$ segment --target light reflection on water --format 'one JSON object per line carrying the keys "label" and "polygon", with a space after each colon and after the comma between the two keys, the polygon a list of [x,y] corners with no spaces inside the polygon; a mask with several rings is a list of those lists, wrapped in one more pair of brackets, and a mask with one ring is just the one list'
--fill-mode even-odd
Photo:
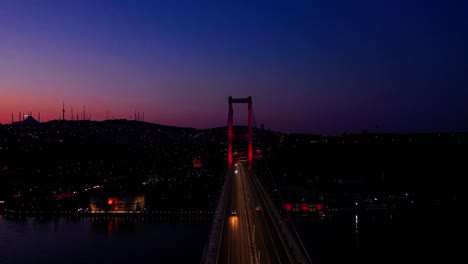
{"label": "light reflection on water", "polygon": [[359,223],[358,216],[356,213],[355,218],[355,233],[358,234],[359,234],[358,223]]}
{"label": "light reflection on water", "polygon": [[22,217],[1,216],[0,221],[0,263],[4,264],[23,263],[144,263],[199,263],[208,234],[210,221],[208,217],[198,218],[185,217],[184,219],[169,217],[164,218],[154,217],[54,217],[49,218],[41,217]]}
{"label": "light reflection on water", "polygon": [[333,263],[418,263],[437,260],[442,263],[455,263],[457,259],[463,257],[460,245],[456,240],[456,236],[462,237],[468,234],[466,224],[467,217],[457,214],[447,218],[442,214],[432,211],[402,214],[378,213],[356,214],[352,213],[334,214],[328,214],[324,217],[318,216],[293,216],[293,222],[314,264]]}

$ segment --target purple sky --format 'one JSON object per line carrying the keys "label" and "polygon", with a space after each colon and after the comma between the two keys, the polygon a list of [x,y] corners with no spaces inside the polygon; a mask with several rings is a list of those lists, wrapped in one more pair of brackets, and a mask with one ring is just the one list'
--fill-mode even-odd
{"label": "purple sky", "polygon": [[[0,1],[0,123],[11,123],[11,112],[16,122],[19,112],[41,112],[41,121],[56,119],[61,115],[62,100],[66,105],[66,117],[70,118],[70,106],[81,116],[83,104],[93,120],[104,120],[106,116],[118,118],[133,118],[135,111],[145,112],[145,121],[171,125],[203,128],[225,126],[227,122],[228,96],[239,97],[252,96],[256,123],[277,131],[308,133],[351,133],[363,130],[386,132],[468,131],[468,5],[466,1],[327,1],[267,1],[261,2],[183,1],[82,1]],[[235,107],[236,122],[243,125],[247,122],[246,108]]]}

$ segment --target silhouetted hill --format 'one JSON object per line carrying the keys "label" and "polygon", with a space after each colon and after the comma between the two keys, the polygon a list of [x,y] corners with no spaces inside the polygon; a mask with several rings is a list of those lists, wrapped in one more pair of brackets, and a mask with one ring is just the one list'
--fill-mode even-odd
{"label": "silhouetted hill", "polygon": [[326,201],[344,199],[350,204],[355,201],[360,201],[372,198],[384,201],[408,194],[413,195],[412,201],[420,205],[432,205],[452,201],[461,201],[468,206],[468,192],[463,186],[463,175],[468,174],[468,168],[465,163],[468,158],[468,133],[437,133],[433,134],[368,134],[331,136],[309,135],[281,134],[279,143],[274,149],[271,160],[267,162],[272,176],[265,176],[272,189],[278,188],[287,200],[296,201],[303,199],[315,201],[322,199]]}
{"label": "silhouetted hill", "polygon": [[[202,208],[207,209],[212,207],[215,201],[213,194],[222,180],[219,176],[225,165],[223,152],[224,144],[208,131],[191,128],[175,127],[135,121],[119,120],[111,120],[102,122],[88,121],[53,121],[27,126],[5,126],[5,134],[0,141],[0,179],[1,183],[0,195],[24,197],[17,201],[18,205],[25,204],[37,207],[39,202],[32,202],[36,196],[47,200],[52,193],[75,191],[79,193],[90,186],[96,185],[143,191],[147,193],[147,200],[149,205],[161,208],[191,208],[196,205],[198,209]],[[195,168],[192,163],[195,158],[201,161],[202,166]],[[48,202],[41,205],[50,207],[59,205]],[[27,190],[34,190],[32,196],[23,194]],[[85,199],[79,199],[74,202],[90,201]]]}
{"label": "silhouetted hill", "polygon": [[[130,120],[84,121],[55,121],[21,126],[9,125],[0,125],[0,195],[10,196],[37,189],[36,195],[45,197],[53,192],[77,191],[94,184],[131,188],[147,193],[150,204],[164,206],[195,206],[196,201],[201,201],[209,207],[213,206],[226,164],[226,153],[228,137],[226,127],[203,129],[170,126]],[[310,135],[283,133],[253,128],[254,151],[259,151],[261,159],[256,163],[265,166],[257,172],[270,190],[279,189],[287,199],[334,199],[341,198],[365,199],[371,196],[388,197],[408,192],[417,194],[420,200],[427,201],[429,196],[435,199],[450,199],[447,197],[465,197],[467,192],[463,188],[463,175],[468,173],[466,165],[468,133],[408,134]],[[247,146],[240,137],[234,140],[235,150],[244,151]],[[247,132],[247,126],[234,126],[234,132],[241,134]],[[201,160],[202,168],[193,167],[193,159]]]}

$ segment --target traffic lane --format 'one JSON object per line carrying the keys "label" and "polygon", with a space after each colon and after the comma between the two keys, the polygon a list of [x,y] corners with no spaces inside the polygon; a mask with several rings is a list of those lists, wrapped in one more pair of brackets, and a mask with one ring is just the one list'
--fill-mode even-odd
{"label": "traffic lane", "polygon": [[236,195],[238,203],[238,207],[240,211],[240,215],[238,217],[241,223],[239,232],[241,239],[240,244],[242,259],[241,263],[250,263],[250,256],[251,250],[250,252],[249,233],[250,229],[248,219],[248,213],[246,203],[246,195],[243,177],[245,176],[242,171],[240,174],[236,175],[235,174],[237,195]]}
{"label": "traffic lane", "polygon": [[244,192],[245,195],[246,211],[250,216],[251,222],[250,230],[252,233],[254,239],[253,242],[255,246],[254,251],[255,257],[258,261],[258,254],[266,256],[268,254],[264,247],[263,243],[258,243],[257,238],[261,239],[256,233],[256,229],[258,224],[255,218],[254,211],[252,211],[252,205],[256,203],[256,202],[251,192],[248,179],[249,175],[244,166],[239,166],[239,178],[241,178],[243,182]]}
{"label": "traffic lane", "polygon": [[[238,219],[239,223],[239,229],[238,229],[236,234],[238,238],[235,242],[236,247],[234,248],[236,249],[237,261],[236,263],[241,263],[241,261],[245,256],[244,257],[243,245],[243,241],[244,237],[242,232],[245,228],[244,217],[245,219],[245,212],[241,209],[243,209],[242,204],[242,199],[240,189],[240,183],[237,175],[233,175],[235,176],[234,181],[234,186],[235,186],[234,190],[235,205],[232,206],[236,210],[237,214],[235,217]],[[242,219],[239,219],[239,215],[243,215]]]}
{"label": "traffic lane", "polygon": [[[268,259],[263,258],[264,261],[268,261],[271,263],[294,263],[289,257],[284,245],[283,244],[281,239],[267,211],[268,208],[265,203],[261,196],[260,192],[257,188],[250,177],[247,180],[249,188],[252,198],[256,203],[251,206],[252,214],[257,222],[258,227],[256,230],[257,235],[261,237],[259,242],[262,241],[266,244],[259,248],[268,248],[267,252]],[[261,206],[261,211],[258,212],[254,210],[256,206]],[[260,262],[264,263],[263,261]]]}
{"label": "traffic lane", "polygon": [[268,227],[266,227],[264,222],[261,216],[261,212],[262,211],[258,212],[253,209],[258,206],[258,202],[252,195],[252,202],[250,205],[250,213],[252,217],[253,229],[255,241],[256,249],[256,256],[258,263],[280,263],[276,254],[276,250],[271,244],[271,239],[268,233]]}
{"label": "traffic lane", "polygon": [[[258,191],[250,178],[249,172],[245,166],[238,166],[238,173],[233,175],[225,215],[227,223],[224,224],[222,249],[218,263],[250,263],[250,260],[249,229],[256,229],[250,231],[255,232],[255,246],[259,263],[289,263],[286,252],[284,254],[284,248],[279,238],[275,228],[271,225],[271,221],[265,210],[267,208],[259,195]],[[247,215],[250,214],[253,225],[249,228]],[[231,209],[237,210],[237,216],[231,216]],[[254,208],[259,205],[262,207],[262,211],[258,212]]]}
{"label": "traffic lane", "polygon": [[[257,204],[256,198],[252,194],[252,192],[249,179],[250,175],[246,167],[241,163],[239,167],[239,175],[242,179],[245,193],[246,212],[250,215],[251,222],[250,231],[252,232],[254,247],[255,252],[254,252],[256,260],[259,261],[260,259],[260,263],[269,263],[268,261],[270,253],[268,247],[262,242],[263,238],[261,235],[262,232],[259,233],[258,229],[260,224],[258,221],[254,205]],[[264,261],[267,260],[267,262]]]}
{"label": "traffic lane", "polygon": [[269,228],[263,218],[264,211],[256,211],[255,208],[260,205],[258,198],[253,189],[252,183],[250,179],[250,174],[246,173],[246,186],[248,186],[248,191],[250,198],[251,202],[249,206],[249,210],[252,217],[252,221],[254,224],[255,240],[257,252],[256,256],[259,263],[281,263],[281,262],[274,244],[273,244]]}
{"label": "traffic lane", "polygon": [[252,216],[252,220],[254,223],[255,240],[257,252],[257,260],[261,263],[281,263],[280,258],[278,255],[277,250],[275,246],[272,241],[269,228],[264,220],[263,215],[264,211],[256,211],[255,208],[260,205],[255,195],[251,192],[252,199],[252,203],[250,207],[251,214]]}
{"label": "traffic lane", "polygon": [[[248,229],[245,217],[241,217],[238,215],[246,215],[245,206],[243,203],[242,183],[236,178],[232,176],[230,187],[228,190],[228,197],[224,214],[225,218],[220,246],[221,247],[217,263],[250,263],[248,247],[247,238],[244,230]],[[236,216],[231,215],[232,210],[238,211]]]}
{"label": "traffic lane", "polygon": [[229,215],[229,220],[231,225],[230,234],[231,241],[230,242],[230,250],[228,261],[228,263],[250,263],[250,255],[248,233],[248,228],[247,213],[245,204],[244,193],[244,189],[243,182],[241,178],[239,173],[233,175],[232,198],[231,207],[228,211],[236,210],[238,215],[234,216]]}

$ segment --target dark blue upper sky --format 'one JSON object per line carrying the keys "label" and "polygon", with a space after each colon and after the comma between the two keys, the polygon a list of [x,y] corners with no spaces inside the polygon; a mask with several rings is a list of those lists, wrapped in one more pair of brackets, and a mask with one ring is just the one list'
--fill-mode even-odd
{"label": "dark blue upper sky", "polygon": [[[0,123],[10,122],[10,112],[41,111],[43,117],[53,119],[59,117],[62,100],[79,110],[85,104],[94,119],[104,119],[108,109],[112,116],[129,118],[136,111],[145,111],[145,120],[170,125],[189,126],[202,128],[227,125],[227,97],[253,97],[256,122],[265,124],[266,128],[288,132],[331,133],[370,131],[395,132],[468,131],[468,1],[246,1],[95,1],[0,1]],[[235,107],[236,122],[246,123],[246,109]]]}

